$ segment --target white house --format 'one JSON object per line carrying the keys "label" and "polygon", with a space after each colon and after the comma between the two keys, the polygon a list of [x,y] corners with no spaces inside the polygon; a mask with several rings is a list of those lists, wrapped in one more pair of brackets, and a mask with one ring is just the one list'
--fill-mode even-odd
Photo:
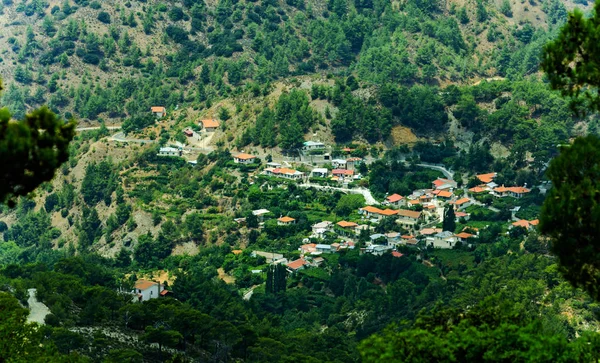
{"label": "white house", "polygon": [[159,149],[158,157],[159,156],[180,156],[182,155],[182,151],[179,149],[171,147],[163,147]]}
{"label": "white house", "polygon": [[325,149],[325,144],[321,142],[307,141],[303,143],[303,150],[307,151],[314,150],[320,150]]}
{"label": "white house", "polygon": [[333,169],[346,169],[347,167],[347,161],[343,159],[336,159],[332,160],[332,165]]}
{"label": "white house", "polygon": [[264,219],[264,216],[269,213],[270,213],[270,211],[266,209],[260,209],[252,211],[252,214],[257,217],[257,218],[261,223]]}
{"label": "white house", "polygon": [[446,249],[450,249],[454,247],[459,239],[450,231],[444,231],[439,233],[438,233],[431,237],[427,237],[426,240],[427,246],[432,246],[435,248]]}
{"label": "white house", "polygon": [[417,211],[408,210],[400,209],[398,212],[398,218],[396,222],[404,228],[408,230],[414,230],[416,226],[422,218],[422,213]]}
{"label": "white house", "polygon": [[284,178],[292,180],[296,180],[301,179],[304,175],[304,173],[298,171],[293,169],[285,168],[266,168],[263,173],[268,176],[271,176]]}
{"label": "white house", "polygon": [[316,246],[316,250],[317,252],[328,253],[334,252],[336,251],[332,251],[331,245],[323,244],[317,244]]}
{"label": "white house", "polygon": [[396,207],[400,207],[406,205],[406,199],[402,196],[398,194],[393,194],[387,197],[386,198],[386,202],[385,200],[384,204]]}
{"label": "white house", "polygon": [[333,227],[333,223],[329,221],[323,221],[318,223],[317,223],[312,226],[312,237],[319,238],[324,238],[326,233],[332,231]]}
{"label": "white house", "polygon": [[152,106],[151,109],[152,114],[158,118],[161,118],[166,115],[166,108],[162,106]]}
{"label": "white house", "polygon": [[380,256],[389,251],[392,250],[392,246],[378,245],[372,245],[365,248],[365,253],[374,254],[372,255]]}
{"label": "white house", "polygon": [[327,177],[329,172],[328,169],[324,168],[316,168],[311,171],[311,175],[312,177],[325,178]]}
{"label": "white house", "polygon": [[167,290],[165,290],[164,285],[153,281],[139,280],[135,283],[133,292],[136,296],[135,301],[140,301],[138,302],[146,301],[166,295]]}
{"label": "white house", "polygon": [[234,163],[243,164],[253,164],[256,159],[256,157],[252,155],[245,153],[241,153],[235,156],[234,157]]}

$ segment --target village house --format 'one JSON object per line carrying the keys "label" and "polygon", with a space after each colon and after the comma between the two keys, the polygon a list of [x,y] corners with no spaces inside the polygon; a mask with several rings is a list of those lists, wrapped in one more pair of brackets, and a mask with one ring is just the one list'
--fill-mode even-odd
{"label": "village house", "polygon": [[311,171],[311,175],[312,177],[321,178],[325,178],[327,177],[329,173],[328,169],[324,168],[316,168]]}
{"label": "village house", "polygon": [[468,220],[470,219],[470,214],[463,212],[462,212],[458,211],[460,212],[455,212],[455,219],[456,223],[459,223],[461,218],[467,221]]}
{"label": "village house", "polygon": [[359,209],[359,213],[368,218],[373,218],[377,220],[379,220],[383,218],[393,216],[398,214],[398,210],[387,209],[383,210],[372,206],[366,206],[368,207],[361,208]]}
{"label": "village house", "polygon": [[397,251],[392,251],[392,256],[396,258],[399,258],[403,256],[403,254]]}
{"label": "village house", "polygon": [[261,223],[264,219],[264,216],[269,213],[270,213],[270,211],[266,209],[260,209],[252,211],[252,214],[257,217],[257,218]]}
{"label": "village house", "polygon": [[332,165],[333,169],[347,169],[347,161],[343,159],[335,159],[333,160],[332,161]]}
{"label": "village house", "polygon": [[246,153],[241,153],[233,157],[234,161],[234,163],[241,164],[250,164],[254,163],[257,158],[257,157],[254,156]]}
{"label": "village house", "polygon": [[455,206],[455,209],[460,210],[462,210],[472,205],[473,203],[473,201],[468,198],[462,198],[450,203]]}
{"label": "village house", "polygon": [[307,141],[303,143],[303,150],[307,151],[316,150],[321,150],[325,149],[325,144],[321,142],[309,141]]}
{"label": "village house", "polygon": [[304,175],[304,173],[298,171],[293,169],[285,168],[266,168],[263,173],[269,176],[279,177],[292,180],[296,180],[301,179]]}
{"label": "village house", "polygon": [[207,132],[213,132],[217,130],[219,126],[220,125],[218,121],[214,119],[203,119],[202,121],[201,119],[199,126],[204,130]]}
{"label": "village house", "polygon": [[521,198],[526,194],[530,192],[530,190],[524,187],[511,187],[499,186],[501,187],[496,187],[494,190],[494,195],[498,197],[506,197],[508,196],[516,198]]}
{"label": "village house", "polygon": [[351,157],[353,158],[348,158],[346,161],[346,168],[349,170],[355,170],[359,163],[360,164],[363,160],[364,159],[357,157]]}
{"label": "village house", "polygon": [[364,250],[364,252],[368,254],[372,254],[376,256],[380,256],[389,251],[392,250],[392,246],[380,245],[369,245],[371,246],[367,246]]}
{"label": "village house", "polygon": [[154,116],[158,118],[162,118],[162,117],[166,116],[166,108],[162,106],[153,106],[152,108],[151,106],[151,111]]}
{"label": "village house", "polygon": [[305,244],[300,246],[299,249],[302,255],[309,254],[316,252],[316,244],[314,243],[308,243],[310,244]]}
{"label": "village house", "polygon": [[188,137],[192,137],[194,134],[193,130],[189,129],[186,129],[182,132]]}
{"label": "village house", "polygon": [[457,188],[457,182],[452,180],[439,178],[432,182],[432,188],[436,190],[444,190]]}
{"label": "village house", "polygon": [[422,217],[422,213],[418,211],[414,211],[401,209],[397,212],[398,218],[396,222],[404,228],[408,230],[415,230],[417,224],[421,221]]}
{"label": "village house", "polygon": [[453,193],[451,191],[445,190],[435,190],[433,193],[437,199],[445,201],[449,200],[453,197]]}
{"label": "village house", "polygon": [[484,184],[487,184],[492,182],[497,175],[498,174],[494,172],[492,173],[491,173],[476,175],[476,178]]}
{"label": "village house", "polygon": [[387,240],[387,244],[391,246],[396,247],[401,241],[400,237],[400,233],[396,232],[389,232],[384,234]]}
{"label": "village house", "polygon": [[335,177],[342,178],[340,179],[348,178],[352,178],[353,174],[354,176],[354,172],[353,170],[339,169],[335,169],[333,170],[332,171],[332,175]]}
{"label": "village house", "polygon": [[471,241],[468,240],[471,240],[477,236],[466,232],[462,232],[460,233],[455,235],[455,237],[457,237],[460,242],[467,244]]}
{"label": "village house", "polygon": [[384,244],[387,244],[387,239],[385,235],[383,234],[378,233],[370,235],[370,240],[372,244],[382,244],[381,241]]}
{"label": "village house", "polygon": [[325,233],[332,231],[333,223],[329,221],[323,221],[312,225],[312,235],[316,238],[324,238]]}
{"label": "village house", "polygon": [[182,150],[176,148],[170,147],[163,147],[159,149],[158,157],[159,156],[181,156],[182,154]]}
{"label": "village house", "polygon": [[133,293],[137,296],[135,300],[141,302],[160,297],[160,296],[164,296],[167,294],[167,290],[165,290],[164,285],[153,281],[142,280],[138,280],[135,284]]}
{"label": "village house", "polygon": [[518,227],[524,228],[528,230],[532,230],[533,229],[539,224],[539,220],[536,219],[536,220],[529,221],[525,220],[519,220],[511,224],[511,228]]}
{"label": "village house", "polygon": [[354,234],[359,237],[362,231],[366,231],[370,233],[370,231],[374,230],[374,227],[364,224],[360,225],[356,225],[354,229]]}
{"label": "village house", "polygon": [[453,232],[447,231],[442,232],[438,233],[431,237],[427,237],[426,240],[427,246],[432,246],[435,248],[445,249],[449,249],[453,248],[458,240],[458,238],[454,236]]}
{"label": "village house", "polygon": [[287,263],[287,261],[282,254],[260,251],[252,251],[251,256],[257,258],[255,257],[260,256],[264,257],[269,264],[274,264]]}
{"label": "village house", "polygon": [[277,224],[281,226],[288,226],[296,223],[296,220],[293,218],[286,216],[285,217],[281,217],[277,219]]}
{"label": "village house", "polygon": [[316,247],[316,252],[327,253],[337,252],[335,251],[337,250],[332,250],[332,246],[327,244],[317,244]]}
{"label": "village house", "polygon": [[323,257],[316,257],[312,259],[312,266],[317,267],[318,267],[323,264],[325,260],[324,259]]}
{"label": "village house", "polygon": [[293,273],[295,273],[305,268],[306,265],[310,264],[305,260],[301,258],[301,259],[296,260],[291,262],[286,265],[288,272]]}
{"label": "village house", "polygon": [[468,189],[468,191],[472,194],[479,194],[488,192],[491,190],[485,185],[481,185]]}
{"label": "village house", "polygon": [[402,196],[398,194],[393,194],[387,197],[386,198],[386,202],[385,200],[384,204],[396,207],[401,207],[406,205],[406,199]]}
{"label": "village house", "polygon": [[274,162],[267,162],[266,165],[267,167],[272,168],[280,168],[282,165],[280,163]]}

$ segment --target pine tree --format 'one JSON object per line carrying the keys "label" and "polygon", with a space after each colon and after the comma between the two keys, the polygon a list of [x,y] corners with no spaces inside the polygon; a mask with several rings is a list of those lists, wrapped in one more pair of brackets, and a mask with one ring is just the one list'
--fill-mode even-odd
{"label": "pine tree", "polygon": [[451,206],[445,210],[443,224],[443,230],[445,231],[449,231],[454,232],[456,228],[455,215],[454,208]]}

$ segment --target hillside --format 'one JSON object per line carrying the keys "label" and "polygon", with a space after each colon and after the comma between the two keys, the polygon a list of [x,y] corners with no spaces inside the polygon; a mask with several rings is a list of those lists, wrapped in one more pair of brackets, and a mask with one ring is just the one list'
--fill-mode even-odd
{"label": "hillside", "polygon": [[[542,206],[551,187],[545,172],[560,147],[577,136],[600,132],[597,115],[575,116],[564,98],[550,89],[539,67],[542,48],[557,32],[574,6],[590,11],[594,3],[584,0],[184,0],[174,1],[4,0],[0,6],[0,76],[3,82],[2,102],[17,119],[44,103],[65,119],[76,118],[79,130],[69,146],[69,160],[28,198],[19,198],[14,209],[0,203],[0,311],[11,317],[0,322],[0,340],[16,346],[11,329],[24,327],[30,358],[45,356],[45,361],[152,362],[326,362],[397,361],[398,346],[415,361],[558,361],[592,361],[600,350],[598,302],[562,278],[559,262],[538,227]],[[25,325],[29,302],[44,328]],[[19,356],[24,350],[0,352],[0,361]],[[199,125],[208,118],[219,122],[214,130]],[[152,115],[152,106],[165,106],[165,116]],[[305,150],[304,141],[319,141],[313,150]]]}

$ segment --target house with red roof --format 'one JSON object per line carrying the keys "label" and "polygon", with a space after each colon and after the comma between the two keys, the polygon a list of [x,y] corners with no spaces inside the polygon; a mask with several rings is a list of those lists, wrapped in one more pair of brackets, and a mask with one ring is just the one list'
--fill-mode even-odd
{"label": "house with red roof", "polygon": [[288,226],[294,224],[295,224],[296,220],[293,218],[286,216],[285,217],[281,217],[277,219],[277,224],[281,226]]}
{"label": "house with red roof", "polygon": [[474,202],[470,199],[465,197],[449,203],[454,205],[455,209],[460,210],[464,209],[472,205],[473,203]]}
{"label": "house with red roof", "polygon": [[256,156],[251,155],[246,153],[241,153],[233,157],[234,161],[234,163],[241,164],[252,164],[257,159]]}
{"label": "house with red roof", "polygon": [[310,264],[305,260],[301,258],[300,259],[290,262],[286,265],[287,269],[290,273],[295,273],[305,268],[306,265]]}
{"label": "house with red roof", "polygon": [[164,285],[157,282],[145,280],[142,279],[135,282],[133,293],[137,297],[133,300],[141,302],[160,297],[162,292],[165,291]]}
{"label": "house with red roof", "polygon": [[342,178],[340,179],[348,178],[352,178],[354,174],[354,172],[353,170],[341,169],[336,169],[332,170],[332,175],[335,177]]}
{"label": "house with red roof", "polygon": [[525,220],[519,220],[511,224],[511,228],[517,227],[524,228],[528,230],[532,230],[533,229],[539,224],[539,221],[540,220],[536,219],[531,221]]}
{"label": "house with red roof", "polygon": [[162,106],[152,106],[151,109],[152,114],[158,118],[162,118],[162,117],[166,116],[166,108]]}
{"label": "house with red roof", "polygon": [[398,194],[393,194],[385,198],[386,199],[385,204],[388,205],[396,207],[400,207],[406,205],[406,199],[402,196]]}
{"label": "house with red roof", "polygon": [[444,190],[457,188],[457,182],[452,180],[440,178],[439,178],[432,182],[432,189],[437,190]]}
{"label": "house with red roof", "polygon": [[378,220],[382,219],[383,218],[393,216],[398,214],[398,210],[386,209],[380,209],[376,207],[371,206],[367,206],[359,209],[359,213],[367,217],[368,218],[374,218]]}
{"label": "house with red roof", "polygon": [[503,197],[510,196],[516,198],[522,198],[522,197],[530,192],[530,189],[528,189],[524,187],[505,187],[503,184],[502,186],[494,188],[494,195],[498,197]]}
{"label": "house with red roof", "polygon": [[213,132],[217,130],[220,125],[220,124],[217,120],[213,119],[204,119],[200,121],[199,126],[207,132]]}
{"label": "house with red roof", "polygon": [[285,168],[266,168],[263,172],[265,175],[270,176],[279,177],[292,180],[296,180],[301,179],[304,175],[304,173],[298,171],[293,169]]}
{"label": "house with red roof", "polygon": [[469,240],[474,238],[477,236],[466,232],[462,232],[458,234],[455,234],[455,237],[457,237],[459,241],[464,243],[468,243],[470,242]]}
{"label": "house with red roof", "polygon": [[491,173],[476,175],[476,178],[484,184],[487,184],[492,182],[497,175],[498,174],[494,172],[492,173]]}

